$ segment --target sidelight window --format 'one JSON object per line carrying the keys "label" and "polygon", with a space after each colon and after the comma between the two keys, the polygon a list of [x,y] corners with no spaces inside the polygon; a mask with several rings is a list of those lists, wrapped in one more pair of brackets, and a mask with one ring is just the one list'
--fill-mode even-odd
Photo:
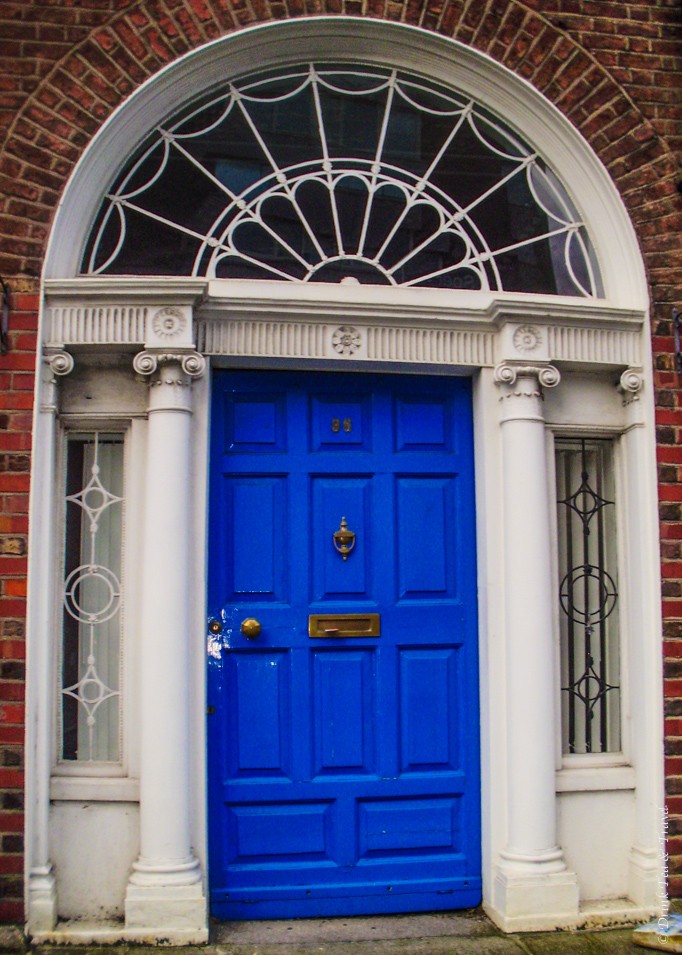
{"label": "sidelight window", "polygon": [[62,596],[62,632],[59,759],[62,764],[116,762],[121,761],[121,716],[120,712],[122,599],[121,584],[123,514],[123,435],[119,433],[69,433],[66,442],[64,569]]}
{"label": "sidelight window", "polygon": [[613,445],[609,439],[579,438],[557,440],[556,454],[558,525],[562,717],[562,745],[565,754],[613,753],[621,750],[620,713],[619,604],[616,561],[616,518],[613,479]]}

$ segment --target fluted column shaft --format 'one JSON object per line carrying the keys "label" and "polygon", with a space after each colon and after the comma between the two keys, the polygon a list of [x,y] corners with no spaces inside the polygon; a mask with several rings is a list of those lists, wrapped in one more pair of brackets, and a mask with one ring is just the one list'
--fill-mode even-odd
{"label": "fluted column shaft", "polygon": [[147,467],[144,524],[142,610],[140,635],[140,856],[130,877],[126,901],[126,925],[129,937],[133,928],[154,937],[165,931],[177,936],[184,931],[188,940],[205,938],[206,911],[200,867],[190,848],[190,823],[189,684],[187,677],[189,662],[188,590],[190,542],[191,464],[191,377],[204,370],[201,356],[152,355],[144,353],[136,357],[135,369],[151,375],[148,409]]}
{"label": "fluted column shaft", "polygon": [[503,493],[504,613],[506,668],[506,718],[508,762],[507,845],[500,858],[494,896],[499,921],[507,928],[536,927],[552,907],[552,917],[577,909],[576,877],[569,877],[557,839],[555,782],[556,704],[555,698],[553,605],[555,590],[552,578],[550,505],[542,386],[551,387],[559,383],[559,372],[550,365],[526,366],[506,364],[496,368],[496,379],[500,389]]}

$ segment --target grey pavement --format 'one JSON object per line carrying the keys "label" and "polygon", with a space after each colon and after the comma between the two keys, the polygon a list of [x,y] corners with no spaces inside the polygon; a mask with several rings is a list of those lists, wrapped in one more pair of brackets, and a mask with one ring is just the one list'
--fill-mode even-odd
{"label": "grey pavement", "polygon": [[[209,944],[202,946],[184,946],[165,950],[171,955],[601,955],[612,952],[616,955],[642,955],[648,950],[632,943],[632,928],[505,935],[496,928],[480,910],[468,912],[400,916],[219,923],[213,925]],[[41,945],[30,947],[17,928],[0,926],[0,954],[32,952],[38,955],[141,955],[159,951],[159,947],[130,944],[61,946]]]}

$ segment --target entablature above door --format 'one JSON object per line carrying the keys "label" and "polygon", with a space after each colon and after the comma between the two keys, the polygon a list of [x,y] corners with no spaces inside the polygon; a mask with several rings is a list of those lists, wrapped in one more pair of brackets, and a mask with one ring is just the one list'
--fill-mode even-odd
{"label": "entablature above door", "polygon": [[512,293],[390,288],[345,283],[299,285],[294,289],[279,282],[158,278],[77,279],[45,281],[44,346],[82,352],[170,348],[196,350],[207,356],[335,362],[404,363],[473,369],[494,366],[502,361],[548,361],[585,369],[624,368],[643,365],[645,314],[641,310],[616,308],[603,301]]}

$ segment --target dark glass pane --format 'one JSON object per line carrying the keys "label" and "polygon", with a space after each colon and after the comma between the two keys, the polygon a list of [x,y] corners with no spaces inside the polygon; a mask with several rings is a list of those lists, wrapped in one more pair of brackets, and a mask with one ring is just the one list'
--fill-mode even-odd
{"label": "dark glass pane", "polygon": [[[362,281],[391,272],[397,282],[456,288],[483,285],[513,291],[591,295],[600,291],[593,252],[576,212],[557,179],[505,123],[461,95],[416,77],[402,76],[382,67],[307,66],[241,79],[182,110],[150,138],[110,190],[93,229],[84,260],[84,270],[126,274],[269,275],[303,282],[322,275],[354,274],[362,261]],[[473,267],[458,268],[466,235]],[[564,232],[577,232],[567,244]],[[348,259],[343,269],[334,259]],[[243,268],[235,262],[243,254]]]}
{"label": "dark glass pane", "polygon": [[66,761],[116,761],[120,758],[118,709],[120,654],[120,607],[121,591],[123,446],[121,435],[70,435],[67,443],[61,667],[61,740],[60,759]]}

